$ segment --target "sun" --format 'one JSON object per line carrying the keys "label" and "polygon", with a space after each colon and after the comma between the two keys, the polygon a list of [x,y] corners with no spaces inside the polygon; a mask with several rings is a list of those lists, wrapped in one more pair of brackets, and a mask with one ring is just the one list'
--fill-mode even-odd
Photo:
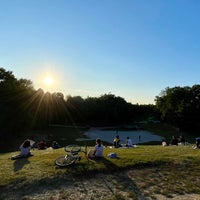
{"label": "sun", "polygon": [[54,80],[51,76],[47,76],[44,78],[44,82],[46,86],[52,86],[54,82]]}

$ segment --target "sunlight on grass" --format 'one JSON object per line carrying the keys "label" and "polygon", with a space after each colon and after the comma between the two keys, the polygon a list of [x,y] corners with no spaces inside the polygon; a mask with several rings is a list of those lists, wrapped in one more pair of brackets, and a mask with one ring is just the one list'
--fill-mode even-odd
{"label": "sunlight on grass", "polygon": [[[133,176],[135,180],[142,182],[136,187],[140,187],[145,190],[148,189],[149,195],[154,192],[163,194],[164,195],[170,190],[175,192],[181,194],[181,189],[185,188],[185,191],[189,193],[194,192],[198,192],[200,188],[196,178],[200,172],[199,166],[200,162],[200,151],[192,149],[191,145],[185,146],[172,146],[164,147],[156,145],[148,146],[150,145],[140,145],[136,148],[131,148],[127,149],[123,148],[105,148],[104,157],[103,159],[93,160],[88,160],[83,153],[82,155],[82,159],[71,167],[60,168],[54,165],[54,161],[58,156],[65,155],[64,149],[62,148],[55,150],[51,149],[43,150],[35,150],[31,152],[35,155],[27,159],[10,160],[10,158],[13,154],[17,154],[18,152],[0,154],[0,163],[1,167],[0,172],[1,173],[0,186],[12,186],[18,185],[18,187],[22,187],[26,185],[31,188],[33,186],[35,187],[44,184],[50,187],[62,183],[66,182],[68,176],[87,176],[87,178],[91,177],[98,172],[113,172],[125,169],[139,170],[139,176]],[[110,152],[115,152],[119,158],[115,159],[107,157]],[[162,183],[158,188],[157,183],[158,182]],[[130,197],[135,195],[130,193]],[[181,180],[182,185],[178,184]],[[146,170],[140,170],[142,169],[148,169]],[[174,185],[178,185],[175,188]]]}

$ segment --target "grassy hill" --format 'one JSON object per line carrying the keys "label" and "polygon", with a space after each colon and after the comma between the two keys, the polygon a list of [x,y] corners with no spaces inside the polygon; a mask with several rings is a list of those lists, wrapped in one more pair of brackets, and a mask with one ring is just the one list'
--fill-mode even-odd
{"label": "grassy hill", "polygon": [[[72,166],[64,168],[60,168],[54,165],[54,161],[58,156],[66,154],[63,148],[55,150],[50,148],[45,150],[32,150],[34,156],[27,159],[10,160],[10,157],[19,152],[4,153],[0,154],[0,172],[1,176],[0,183],[0,199],[17,199],[23,197],[26,199],[30,199],[24,197],[46,190],[55,190],[70,181],[74,184],[80,177],[85,180],[94,177],[100,173],[106,174],[121,173],[126,170],[137,170],[138,175],[132,178],[136,182],[142,180],[142,184],[137,183],[141,190],[145,190],[152,191],[150,189],[154,184],[154,190],[146,196],[151,196],[155,193],[161,194],[167,196],[174,193],[182,194],[189,193],[193,193],[200,194],[199,174],[200,172],[200,151],[197,149],[192,149],[192,145],[182,146],[170,146],[164,147],[160,145],[140,145],[136,148],[131,148],[127,149],[123,148],[115,149],[107,147],[105,149],[105,158],[97,160],[88,160],[82,153],[82,159]],[[115,152],[118,156],[118,159],[114,159],[107,157],[107,153]],[[137,191],[132,190],[132,199],[137,199]],[[121,196],[120,199],[129,199]]]}
{"label": "grassy hill", "polygon": [[[50,148],[43,150],[32,150],[34,156],[26,159],[10,160],[11,156],[20,153],[15,151],[15,152],[0,153],[0,199],[4,200],[19,199],[29,200],[36,199],[59,199],[105,199],[113,200],[120,199],[124,200],[133,199],[138,199],[142,195],[146,199],[156,199],[156,194],[171,198],[175,194],[183,195],[188,194],[200,194],[200,181],[199,177],[200,171],[200,149],[192,149],[192,145],[180,146],[170,146],[164,147],[160,145],[148,145],[142,144],[135,148],[123,148],[115,149],[106,147],[104,152],[105,158],[98,160],[88,160],[82,152],[82,159],[74,165],[70,167],[62,168],[55,166],[54,162],[57,157],[66,154],[63,148],[55,150]],[[52,140],[57,140],[63,146],[70,144],[80,144],[84,149],[84,145],[89,145],[88,149],[93,147],[95,141],[76,141],[76,138],[83,137],[84,128],[60,127],[55,126],[44,132],[43,131],[31,132],[29,135],[31,139],[38,139],[45,138],[50,144]],[[143,129],[153,132],[170,140],[171,136],[180,134],[178,130],[165,124],[146,124]],[[199,135],[184,134],[186,139],[193,144],[194,138]],[[118,159],[112,159],[106,156],[110,152],[114,152],[118,155]],[[19,138],[16,143],[12,148],[18,149],[19,144],[24,138]],[[108,188],[103,193],[96,188]],[[105,146],[110,144],[103,143]],[[92,192],[87,188],[91,188]],[[96,185],[95,189],[93,185]]]}

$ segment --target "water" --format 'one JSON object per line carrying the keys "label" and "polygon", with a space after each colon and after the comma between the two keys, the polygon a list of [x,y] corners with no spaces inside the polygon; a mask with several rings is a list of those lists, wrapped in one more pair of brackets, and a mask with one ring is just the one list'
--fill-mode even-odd
{"label": "water", "polygon": [[[127,136],[129,136],[133,143],[133,144],[137,144],[146,142],[157,141],[162,141],[162,137],[154,134],[150,132],[141,130],[133,131],[120,131],[116,132],[115,130],[102,130],[99,128],[92,128],[90,129],[84,133],[84,134],[92,140],[96,140],[94,139],[99,138],[102,140],[107,142],[112,143],[115,136],[118,135],[119,135],[121,142],[121,143],[125,143]],[[81,138],[80,138],[77,140],[85,140]]]}

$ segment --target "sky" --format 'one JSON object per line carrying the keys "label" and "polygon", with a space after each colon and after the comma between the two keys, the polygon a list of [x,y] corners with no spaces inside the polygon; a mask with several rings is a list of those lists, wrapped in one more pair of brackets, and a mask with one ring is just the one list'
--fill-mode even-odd
{"label": "sky", "polygon": [[13,73],[17,79],[23,78],[31,80],[35,89],[41,88],[46,92],[62,92],[65,96],[98,97],[110,93],[123,98],[128,102],[135,104],[155,104],[155,97],[168,87],[185,86],[192,86],[200,82],[200,26],[199,22],[200,16],[200,1],[196,0],[0,0],[0,66]]}

